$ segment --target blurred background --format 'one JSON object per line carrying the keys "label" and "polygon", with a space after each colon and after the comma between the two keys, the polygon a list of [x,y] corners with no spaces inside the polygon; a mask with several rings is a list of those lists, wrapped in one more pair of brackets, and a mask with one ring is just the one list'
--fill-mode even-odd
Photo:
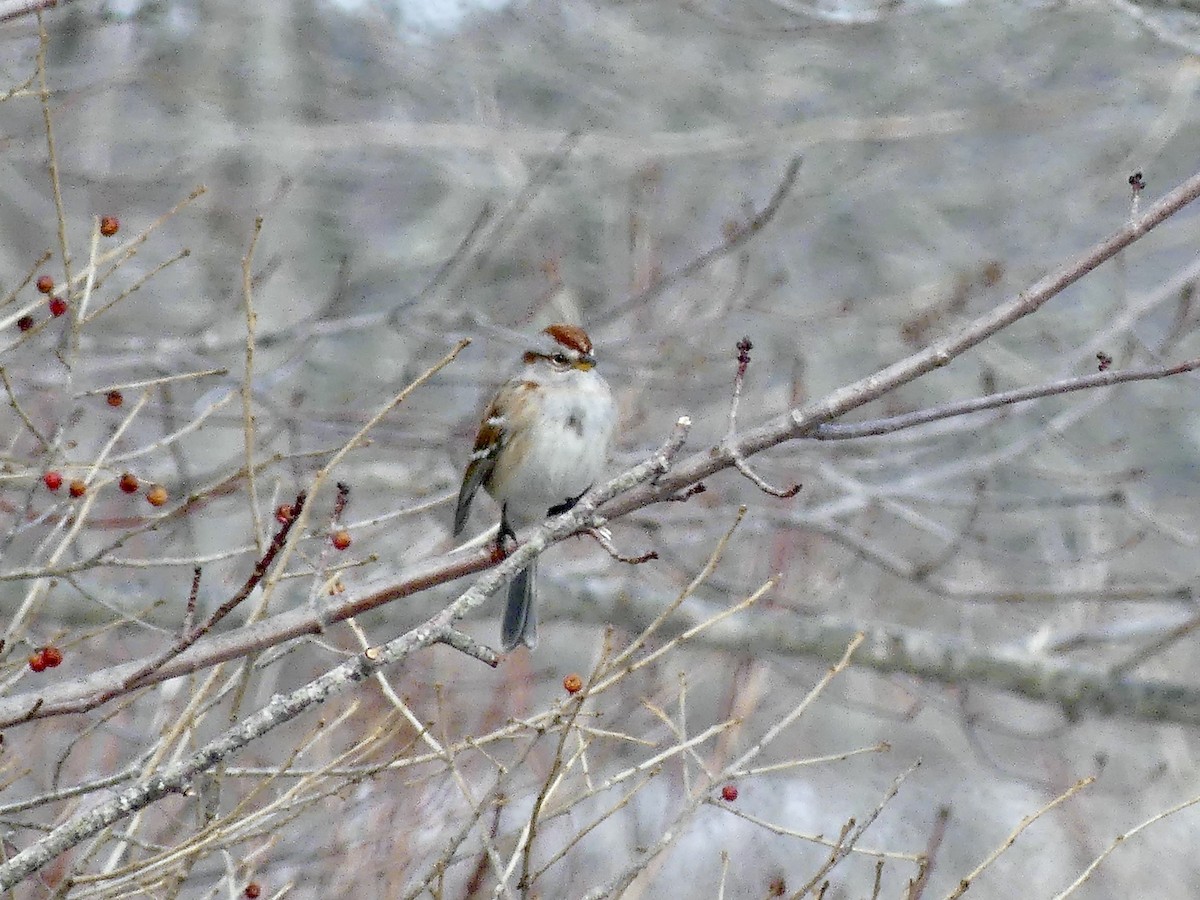
{"label": "blurred background", "polygon": [[[623,2],[76,2],[46,12],[46,69],[68,239],[76,273],[87,259],[93,216],[115,214],[133,236],[205,184],[207,192],[163,223],[93,298],[93,309],[141,284],[82,330],[77,349],[54,319],[23,339],[9,319],[0,360],[30,418],[56,440],[60,468],[94,459],[124,415],[88,390],[221,367],[229,373],[160,385],[114,447],[143,482],[166,485],[174,501],[237,472],[246,455],[239,390],[246,360],[242,265],[258,215],[264,224],[254,255],[256,457],[262,526],[378,408],[464,336],[474,341],[456,362],[386,418],[336,472],[351,488],[352,563],[339,577],[350,592],[393,581],[410,565],[450,548],[451,506],[482,404],[517,358],[511,334],[571,320],[589,329],[622,411],[615,467],[643,459],[683,412],[693,417],[692,450],[724,435],[739,337],[755,344],[739,415],[745,428],[898,360],[1002,302],[1107,234],[1195,170],[1200,124],[1191,14],[1115,3]],[[582,539],[552,549],[541,565],[546,624],[538,653],[511,657],[495,673],[440,647],[391,674],[414,709],[461,735],[492,728],[555,700],[564,674],[590,668],[609,623],[621,643],[650,621],[702,567],[741,503],[750,509],[716,572],[687,604],[698,617],[744,597],[777,571],[782,579],[761,606],[799,622],[819,617],[1080,665],[1121,677],[1190,685],[1196,664],[1198,382],[1182,377],[1048,399],[876,439],[791,443],[753,461],[767,480],[804,489],[783,501],[726,472],[688,503],[648,508],[613,525],[618,547],[660,559],[627,568]],[[1121,832],[1198,792],[1196,716],[1103,715],[1025,699],[979,678],[924,679],[862,667],[839,679],[778,748],[782,756],[820,756],[886,740],[891,750],[745,780],[737,808],[790,829],[835,837],[846,818],[866,816],[898,773],[923,760],[863,840],[876,850],[934,854],[929,895],[947,893],[1025,817],[1086,774],[1098,783],[1036,824],[970,891],[982,897],[1054,896]],[[1186,211],[989,343],[855,415],[880,416],[1094,371],[1101,352],[1119,369],[1196,356],[1197,212]],[[244,580],[255,559],[255,522],[243,482],[161,527],[132,536],[106,563],[69,576],[0,580],[0,611],[24,610],[20,638],[7,646],[6,693],[28,690],[27,648],[67,635],[77,642],[63,678],[142,654],[178,622],[195,560],[204,559],[201,607],[214,607]],[[451,788],[396,776],[356,780],[228,846],[267,885],[293,884],[289,896],[400,896],[463,814]],[[814,684],[830,662],[817,652],[764,650],[753,607],[719,643],[702,638],[630,683],[626,699],[603,713],[652,739],[661,726],[639,704],[675,704],[681,670],[688,673],[688,716],[698,724],[744,715],[713,755],[735,755]],[[715,897],[726,850],[728,897],[769,897],[781,879],[795,891],[829,852],[707,807],[627,897]],[[0,293],[16,289],[45,249],[55,258],[36,270],[63,276],[42,106],[27,89],[0,102]],[[64,756],[21,769],[0,803],[124,768],[175,709],[152,691],[118,712],[28,726],[7,736],[9,758],[34,736]],[[655,840],[685,788],[671,768],[537,883],[541,897],[580,897]],[[1197,896],[1197,813],[1186,811],[1121,847],[1073,897]],[[37,481],[49,460],[6,406],[3,574],[47,563],[41,518],[53,502]],[[335,631],[248,680],[244,713],[335,664],[356,641]],[[110,489],[58,561],[85,560],[148,512]],[[35,74],[38,22],[31,15],[0,24],[0,97]],[[373,642],[395,637],[458,595],[462,582],[406,599],[361,619]],[[837,870],[826,898],[870,896],[876,858],[855,856]],[[219,853],[201,860],[175,891],[200,898],[231,877]],[[537,753],[513,772],[508,796],[526,811],[549,768]],[[477,896],[470,858],[451,867],[446,896]],[[887,861],[882,896],[900,896],[915,867]],[[236,764],[277,764],[287,745],[273,737]],[[171,800],[156,828],[196,825],[188,804]],[[466,627],[483,642],[496,637],[498,601]],[[311,583],[300,578],[272,601],[283,608],[307,602]],[[320,559],[327,534],[316,525],[297,569]],[[28,822],[6,822],[15,847],[34,839]],[[496,518],[487,500],[472,515],[476,532]],[[364,723],[381,701],[363,686]],[[634,748],[608,748],[618,769]]]}

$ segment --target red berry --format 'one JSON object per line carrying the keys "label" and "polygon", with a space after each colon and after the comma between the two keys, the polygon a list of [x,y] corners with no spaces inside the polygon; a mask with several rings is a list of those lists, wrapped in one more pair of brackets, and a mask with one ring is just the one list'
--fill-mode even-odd
{"label": "red berry", "polygon": [[48,664],[43,650],[38,650],[28,658],[28,664],[31,670],[35,672],[40,672],[44,671]]}
{"label": "red berry", "polygon": [[721,793],[722,799],[728,802],[733,802],[737,800],[738,796],[738,790],[736,786],[732,784],[728,784],[722,787]]}
{"label": "red berry", "polygon": [[21,332],[26,332],[33,328],[35,323],[33,316],[26,314],[17,319],[16,324],[18,328]]}
{"label": "red berry", "polygon": [[254,900],[260,896],[261,892],[260,886],[255,882],[249,882],[244,890],[244,896],[250,900]]}
{"label": "red berry", "polygon": [[38,291],[44,294],[48,294],[52,292],[54,288],[54,280],[49,274],[43,274],[36,279],[36,287]]}
{"label": "red berry", "polygon": [[347,549],[351,544],[351,536],[346,530],[340,530],[331,535],[331,540],[334,547],[340,551]]}
{"label": "red berry", "polygon": [[282,504],[275,509],[275,519],[281,524],[286,524],[292,520],[295,514],[294,507],[290,504]]}
{"label": "red berry", "polygon": [[71,497],[76,498],[83,496],[86,492],[87,487],[85,482],[76,478],[69,483],[69,492]]}
{"label": "red berry", "polygon": [[63,652],[54,646],[47,646],[40,651],[46,666],[51,668],[56,667],[63,662]]}
{"label": "red berry", "polygon": [[106,397],[107,404],[112,407],[120,407],[123,403],[123,395],[121,391],[113,389],[107,392]]}
{"label": "red berry", "polygon": [[46,487],[52,491],[56,491],[61,487],[63,480],[61,473],[54,471],[47,471],[43,476],[43,480]]}
{"label": "red berry", "polygon": [[564,677],[563,682],[564,689],[570,694],[574,694],[582,689],[582,681],[579,675],[575,673],[571,673]]}
{"label": "red berry", "polygon": [[156,507],[161,507],[167,502],[168,496],[166,489],[159,485],[155,485],[146,495],[147,502]]}
{"label": "red berry", "polygon": [[48,303],[50,314],[54,317],[59,317],[65,314],[67,310],[67,302],[62,298],[58,296],[52,296]]}
{"label": "red berry", "polygon": [[119,486],[120,490],[126,493],[134,493],[138,491],[139,487],[139,481],[137,477],[131,473],[127,473],[122,474],[119,480]]}
{"label": "red berry", "polygon": [[102,235],[106,237],[110,237],[116,234],[120,227],[119,220],[114,216],[107,215],[100,218],[99,230]]}

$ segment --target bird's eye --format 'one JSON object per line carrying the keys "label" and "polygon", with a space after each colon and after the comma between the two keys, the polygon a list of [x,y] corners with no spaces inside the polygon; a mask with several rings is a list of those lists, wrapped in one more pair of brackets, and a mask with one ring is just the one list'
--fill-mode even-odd
{"label": "bird's eye", "polygon": [[555,364],[560,365],[565,365],[568,363],[568,359],[566,355],[562,353],[557,353],[553,355],[552,360]]}

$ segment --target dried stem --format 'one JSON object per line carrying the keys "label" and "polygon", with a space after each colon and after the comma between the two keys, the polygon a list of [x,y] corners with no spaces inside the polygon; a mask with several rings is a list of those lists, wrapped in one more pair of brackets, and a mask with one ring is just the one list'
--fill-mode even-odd
{"label": "dried stem", "polygon": [[252,275],[254,252],[263,227],[263,216],[257,216],[255,221],[248,249],[242,260],[242,292],[246,323],[245,366],[241,387],[244,445],[246,461],[246,475],[254,539],[262,554],[264,537],[255,473],[255,420],[253,408],[253,387],[255,332],[257,317],[253,307],[252,292]]}

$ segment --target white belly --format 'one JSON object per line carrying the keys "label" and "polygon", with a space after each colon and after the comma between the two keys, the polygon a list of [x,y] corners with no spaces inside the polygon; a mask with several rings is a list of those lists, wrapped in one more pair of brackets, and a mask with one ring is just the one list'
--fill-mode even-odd
{"label": "white belly", "polygon": [[607,384],[596,378],[575,380],[557,389],[549,389],[536,427],[525,429],[520,437],[514,437],[512,449],[523,457],[523,464],[515,467],[501,490],[492,493],[496,501],[507,504],[509,523],[518,529],[544,520],[550,508],[577,497],[598,481],[604,473],[615,423],[615,404]]}

